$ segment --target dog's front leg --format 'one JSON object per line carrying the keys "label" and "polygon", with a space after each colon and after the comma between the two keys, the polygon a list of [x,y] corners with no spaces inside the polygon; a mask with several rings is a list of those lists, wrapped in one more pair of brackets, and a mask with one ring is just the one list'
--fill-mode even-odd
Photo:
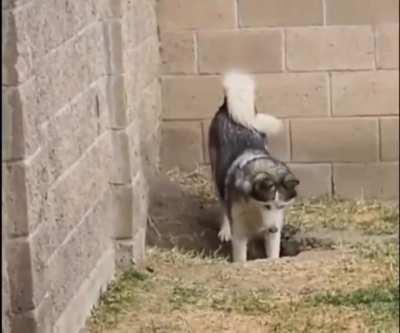
{"label": "dog's front leg", "polygon": [[235,204],[232,208],[232,226],[231,230],[232,232],[231,236],[232,244],[232,256],[233,262],[238,262],[243,263],[247,261],[247,251],[248,235],[245,229],[244,230],[245,222],[243,219],[242,212],[242,208],[243,208],[241,204]]}
{"label": "dog's front leg", "polygon": [[281,231],[283,226],[284,220],[284,213],[283,209],[275,209],[273,208],[262,213],[264,221],[264,225],[268,226],[265,235],[265,245],[266,255],[268,258],[275,259],[279,258],[280,254],[281,235]]}
{"label": "dog's front leg", "polygon": [[239,262],[243,263],[247,261],[247,242],[248,242],[247,238],[240,236],[233,235],[232,240],[232,248],[233,262]]}
{"label": "dog's front leg", "polygon": [[231,231],[230,222],[226,214],[224,214],[222,224],[220,230],[218,234],[219,239],[223,242],[227,242],[231,240]]}
{"label": "dog's front leg", "polygon": [[[276,229],[268,231],[267,232],[265,236],[265,244],[266,254],[268,258],[275,259],[279,258],[280,254],[281,231],[281,230],[277,228]],[[272,229],[274,228],[269,228]]]}

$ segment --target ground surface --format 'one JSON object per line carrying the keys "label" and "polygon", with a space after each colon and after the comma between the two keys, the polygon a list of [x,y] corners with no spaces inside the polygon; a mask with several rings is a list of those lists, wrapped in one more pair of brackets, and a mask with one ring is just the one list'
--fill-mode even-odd
{"label": "ground surface", "polygon": [[[233,264],[224,256],[227,252],[220,248],[216,239],[215,211],[206,181],[197,179],[182,185],[186,193],[190,192],[194,197],[186,199],[172,186],[168,192],[164,186],[164,197],[158,199],[152,209],[152,230],[149,242],[160,246],[148,248],[146,264],[140,271],[132,269],[121,276],[104,295],[89,321],[88,328],[90,332],[239,332],[397,332],[399,311],[398,242],[398,208],[377,202],[355,202],[321,199],[297,204],[288,214],[287,221],[292,227],[285,242],[287,254],[298,254],[274,261],[262,259],[252,260],[245,264]],[[194,236],[189,231],[206,229],[203,235]],[[256,245],[253,251],[256,259],[261,253]],[[181,250],[170,249],[177,245]],[[201,247],[207,250],[199,254]]]}

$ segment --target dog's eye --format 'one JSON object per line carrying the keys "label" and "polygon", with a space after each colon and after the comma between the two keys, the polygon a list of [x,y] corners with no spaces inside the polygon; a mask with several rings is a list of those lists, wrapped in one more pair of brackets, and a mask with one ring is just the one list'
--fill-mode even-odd
{"label": "dog's eye", "polygon": [[272,190],[274,186],[274,184],[273,183],[269,183],[268,181],[268,183],[264,182],[265,183],[262,183],[260,187],[261,187],[262,190],[267,191]]}
{"label": "dog's eye", "polygon": [[269,210],[271,209],[271,205],[270,204],[266,204],[265,207],[268,211]]}
{"label": "dog's eye", "polygon": [[299,181],[297,180],[291,180],[283,182],[283,186],[287,189],[294,189],[298,184],[299,186]]}

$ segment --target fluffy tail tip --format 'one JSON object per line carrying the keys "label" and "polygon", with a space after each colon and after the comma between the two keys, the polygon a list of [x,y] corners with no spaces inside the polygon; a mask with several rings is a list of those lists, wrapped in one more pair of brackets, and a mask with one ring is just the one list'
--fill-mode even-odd
{"label": "fluffy tail tip", "polygon": [[255,82],[253,77],[249,74],[242,72],[238,70],[232,70],[224,74],[223,79],[223,86],[226,92],[230,92],[228,91],[232,89],[235,88],[241,89],[246,88],[253,91],[255,90]]}
{"label": "fluffy tail tip", "polygon": [[249,128],[252,128],[264,133],[272,135],[279,133],[283,126],[282,121],[271,115],[265,114],[256,114],[255,109],[255,81],[252,75],[237,70],[233,70],[226,73],[223,78],[223,85],[228,101],[228,106],[229,112],[235,121]]}

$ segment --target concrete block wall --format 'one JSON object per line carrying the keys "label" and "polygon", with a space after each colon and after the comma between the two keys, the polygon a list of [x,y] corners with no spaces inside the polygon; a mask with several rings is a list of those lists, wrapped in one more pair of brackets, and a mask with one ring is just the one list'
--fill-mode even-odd
{"label": "concrete block wall", "polygon": [[161,102],[159,79],[159,45],[157,31],[155,0],[124,0],[118,1],[110,0],[111,10],[106,14],[105,27],[107,39],[106,43],[110,51],[109,78],[107,87],[109,106],[112,110],[110,122],[112,145],[114,151],[113,170],[111,176],[111,190],[113,194],[113,211],[115,215],[113,235],[115,241],[117,266],[124,268],[133,262],[140,263],[144,258],[145,234],[146,229],[148,200],[148,186],[146,178],[151,176],[158,168]]}
{"label": "concrete block wall", "polygon": [[147,178],[158,166],[159,118],[161,104],[158,77],[159,56],[155,4],[153,0],[94,0],[87,1],[65,0],[10,0],[2,2],[3,32],[3,137],[3,152],[2,157],[4,193],[3,216],[7,222],[6,247],[6,270],[2,274],[8,276],[9,287],[3,284],[3,290],[9,290],[10,329],[12,333],[78,332],[99,296],[113,277],[116,267],[124,268],[133,262],[140,264],[143,259],[147,212]]}
{"label": "concrete block wall", "polygon": [[[10,291],[8,278],[6,254],[6,249],[7,233],[6,226],[7,220],[6,222],[5,206],[4,202],[5,194],[4,187],[2,187],[2,223],[1,227],[2,233],[2,333],[10,333]],[[2,179],[4,179],[3,171],[2,173]]]}
{"label": "concrete block wall", "polygon": [[189,170],[199,165],[208,166],[207,135],[210,119],[222,103],[221,74],[226,70],[237,68],[254,73],[258,86],[257,109],[275,115],[285,120],[285,129],[281,135],[271,139],[271,152],[288,163],[301,179],[301,193],[305,196],[314,196],[327,193],[349,198],[380,198],[387,199],[398,197],[399,68],[399,0],[393,0],[193,0],[159,0],[158,6],[161,46],[163,118],[161,158],[163,167],[167,169],[176,166]]}

